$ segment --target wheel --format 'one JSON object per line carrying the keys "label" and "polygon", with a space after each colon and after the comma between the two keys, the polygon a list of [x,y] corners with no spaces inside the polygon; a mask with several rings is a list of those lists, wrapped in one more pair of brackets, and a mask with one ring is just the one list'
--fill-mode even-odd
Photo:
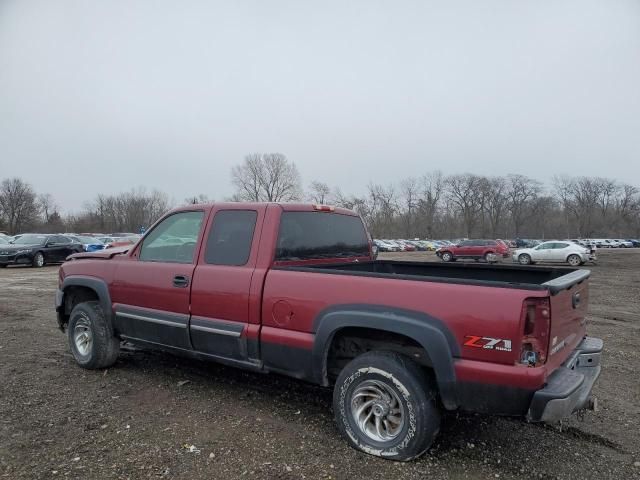
{"label": "wheel", "polygon": [[531,260],[531,256],[527,254],[522,254],[518,256],[518,262],[522,265],[528,265],[532,263]]}
{"label": "wheel", "polygon": [[449,262],[453,260],[453,255],[449,252],[444,252],[441,257],[444,262]]}
{"label": "wheel", "polygon": [[581,266],[582,262],[581,258],[577,255],[573,254],[568,256],[567,260],[568,264],[574,267]]}
{"label": "wheel", "polygon": [[77,304],[71,312],[68,327],[68,338],[71,351],[77,363],[82,367],[88,369],[97,369],[109,367],[114,364],[118,357],[120,342],[118,338],[113,335],[106,321],[100,304],[96,301],[90,301]]}
{"label": "wheel", "polygon": [[32,267],[39,268],[44,266],[45,262],[44,256],[42,252],[37,252],[34,256],[32,262]]}
{"label": "wheel", "polygon": [[6,268],[7,266],[7,264],[0,264],[0,268]]}
{"label": "wheel", "polygon": [[407,461],[423,454],[431,445],[439,430],[440,422],[440,413],[435,403],[436,394],[422,369],[408,358],[392,352],[371,351],[361,355],[350,362],[341,372],[335,385],[333,397],[333,406],[336,420],[340,433],[352,447],[369,454],[399,461]]}

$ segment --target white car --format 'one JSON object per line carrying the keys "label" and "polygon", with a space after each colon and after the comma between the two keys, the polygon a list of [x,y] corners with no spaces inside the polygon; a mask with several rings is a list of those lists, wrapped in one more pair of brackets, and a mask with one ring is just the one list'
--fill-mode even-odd
{"label": "white car", "polygon": [[538,262],[554,262],[567,263],[572,266],[576,267],[586,262],[590,261],[595,262],[596,258],[588,249],[572,242],[566,241],[548,241],[531,248],[518,249],[513,252],[513,261],[523,265],[527,265]]}
{"label": "white car", "polygon": [[612,241],[614,241],[619,243],[621,248],[631,248],[633,247],[633,243],[631,241],[622,239],[615,239]]}

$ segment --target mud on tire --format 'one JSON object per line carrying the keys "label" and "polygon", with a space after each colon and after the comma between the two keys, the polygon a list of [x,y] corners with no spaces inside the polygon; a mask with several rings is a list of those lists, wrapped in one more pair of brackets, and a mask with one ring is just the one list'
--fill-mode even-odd
{"label": "mud on tire", "polygon": [[70,349],[78,365],[87,369],[97,369],[109,367],[115,363],[118,356],[120,345],[119,339],[114,336],[105,318],[99,302],[95,301],[81,302],[72,309],[68,325],[68,337]]}
{"label": "mud on tire", "polygon": [[[422,455],[431,445],[439,430],[440,422],[440,414],[435,401],[436,394],[425,373],[421,368],[408,358],[392,352],[373,351],[361,355],[350,362],[341,372],[334,387],[333,402],[334,413],[339,431],[351,446],[366,453],[398,461],[407,461]],[[380,423],[376,424],[376,417],[380,417]]]}

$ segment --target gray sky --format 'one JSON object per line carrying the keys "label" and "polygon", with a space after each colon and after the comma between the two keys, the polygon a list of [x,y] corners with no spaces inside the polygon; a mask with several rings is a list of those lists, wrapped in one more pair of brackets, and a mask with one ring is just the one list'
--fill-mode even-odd
{"label": "gray sky", "polygon": [[447,173],[470,172],[491,175],[521,173],[547,180],[556,174],[602,175],[640,185],[640,1],[590,0],[320,2],[286,1],[54,1],[0,0],[0,177],[21,176],[40,192],[51,192],[65,210],[76,209],[100,192],[113,193],[139,186],[164,190],[178,202],[191,194],[206,193],[218,200],[231,194],[230,171],[247,153],[279,151],[296,163],[306,183],[316,179],[341,187],[345,193],[362,193],[369,181],[385,183],[438,168]]}

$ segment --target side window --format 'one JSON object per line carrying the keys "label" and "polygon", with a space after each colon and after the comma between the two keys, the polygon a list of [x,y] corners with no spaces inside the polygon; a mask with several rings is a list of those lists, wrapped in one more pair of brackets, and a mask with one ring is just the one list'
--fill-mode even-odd
{"label": "side window", "polygon": [[471,246],[473,245],[473,241],[467,240],[460,242],[459,246],[464,247]]}
{"label": "side window", "polygon": [[140,261],[180,263],[192,263],[199,233],[201,228],[204,214],[202,211],[192,211],[190,212],[180,212],[167,217],[155,228],[145,236],[139,255]]}
{"label": "side window", "polygon": [[554,246],[555,249],[563,249],[569,246],[567,243],[555,243]]}
{"label": "side window", "polygon": [[252,210],[224,210],[216,213],[213,222],[207,241],[205,253],[205,263],[215,265],[241,266],[247,263],[251,250],[251,246],[257,218],[257,212]]}

